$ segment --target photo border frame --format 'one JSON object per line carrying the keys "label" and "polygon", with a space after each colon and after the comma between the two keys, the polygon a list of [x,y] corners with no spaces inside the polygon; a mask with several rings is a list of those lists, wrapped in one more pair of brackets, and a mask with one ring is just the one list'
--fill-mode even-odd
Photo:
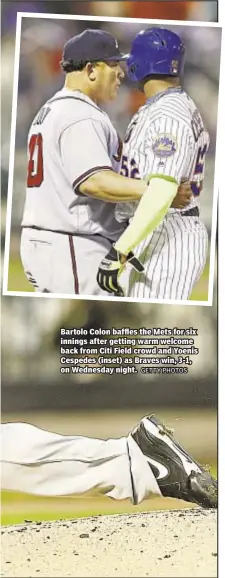
{"label": "photo border frame", "polygon": [[[221,87],[223,83],[225,84],[224,64],[222,56],[224,47],[223,36],[223,28],[222,23],[218,22],[186,21],[133,18],[109,17],[85,15],[68,15],[58,14],[18,12],[17,16],[14,66],[12,110],[9,161],[9,171],[7,201],[5,238],[5,248],[3,272],[3,286],[2,295],[7,296],[46,298],[75,299],[89,300],[116,301],[143,303],[150,303],[174,305],[203,306],[212,306],[215,274],[216,239],[217,227],[217,211],[219,184],[220,154],[222,158],[222,148],[220,144],[222,133],[222,91]],[[222,33],[221,39],[220,76],[218,96],[217,135],[216,141],[215,158],[211,230],[208,289],[208,300],[185,300],[132,298],[132,297],[97,296],[82,294],[75,295],[60,293],[44,293],[24,291],[16,291],[8,290],[8,278],[10,255],[11,221],[12,212],[13,192],[15,149],[18,93],[19,68],[20,60],[20,47],[22,20],[23,18],[40,19],[73,20],[92,22],[111,22],[139,24],[156,24],[172,26],[188,26],[216,28],[220,28]]]}

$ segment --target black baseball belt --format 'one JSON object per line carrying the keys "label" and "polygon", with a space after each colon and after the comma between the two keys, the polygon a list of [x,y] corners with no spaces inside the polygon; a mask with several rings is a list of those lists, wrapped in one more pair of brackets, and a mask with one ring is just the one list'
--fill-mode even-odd
{"label": "black baseball belt", "polygon": [[192,216],[199,217],[200,215],[199,208],[196,206],[186,211],[184,211],[180,213],[182,217],[189,216],[187,217]]}

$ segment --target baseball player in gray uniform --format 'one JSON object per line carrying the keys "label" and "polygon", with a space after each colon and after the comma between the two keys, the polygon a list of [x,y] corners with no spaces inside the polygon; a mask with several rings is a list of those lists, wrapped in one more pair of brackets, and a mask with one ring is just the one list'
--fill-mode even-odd
{"label": "baseball player in gray uniform", "polygon": [[[180,300],[188,299],[205,266],[208,240],[206,227],[200,219],[200,196],[203,186],[206,156],[209,146],[209,136],[197,107],[181,86],[180,77],[183,71],[184,59],[184,46],[179,36],[170,30],[158,28],[152,28],[140,32],[133,41],[130,55],[127,62],[128,76],[134,81],[139,81],[147,99],[145,105],[135,114],[128,127],[124,143],[121,170],[121,174],[135,178],[142,178],[151,174],[151,185],[139,203],[123,204],[118,205],[116,212],[117,219],[122,222],[130,217],[130,225],[115,244],[100,266],[97,279],[103,289],[116,295],[124,294],[137,298],[152,298]],[[184,180],[191,181],[192,197],[188,208],[170,208],[170,201],[173,190]],[[123,270],[127,254],[136,247],[135,253],[144,266],[144,271],[140,273],[131,271],[128,280],[124,277],[124,291],[119,282],[119,277]]]}
{"label": "baseball player in gray uniform", "polygon": [[59,496],[73,494],[82,494],[93,491],[119,500],[129,498],[135,505],[151,495],[168,496],[196,503],[204,507],[217,507],[217,483],[176,441],[169,430],[154,416],[145,416],[139,423],[126,437],[105,440],[73,435],[62,435],[44,430],[27,423],[9,423],[1,424],[1,485],[3,489],[45,496]]}
{"label": "baseball player in gray uniform", "polygon": [[[99,264],[106,253],[123,232],[128,223],[118,221],[115,217],[116,202],[138,201],[147,188],[146,180],[142,179],[136,180],[119,174],[121,165],[122,143],[107,114],[101,110],[98,104],[111,101],[116,97],[119,86],[124,74],[119,62],[127,58],[120,53],[116,39],[103,30],[88,30],[70,39],[65,45],[61,65],[66,74],[65,86],[45,103],[32,122],[28,137],[28,167],[26,197],[22,224],[21,247],[21,257],[25,273],[37,292],[95,295],[106,293],[98,285],[96,277]],[[174,206],[186,206],[190,200],[190,192],[188,187],[180,187],[178,194],[173,200]],[[126,258],[140,272],[143,268],[131,252]]]}

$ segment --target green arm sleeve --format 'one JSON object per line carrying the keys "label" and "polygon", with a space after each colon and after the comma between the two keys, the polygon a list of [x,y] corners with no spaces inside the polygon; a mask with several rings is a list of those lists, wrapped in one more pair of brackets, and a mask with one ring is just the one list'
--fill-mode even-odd
{"label": "green arm sleeve", "polygon": [[132,220],[128,227],[114,245],[115,249],[126,255],[154,230],[160,223],[163,219],[176,195],[179,184],[173,178],[162,175],[158,175],[151,178],[150,183],[142,197]]}

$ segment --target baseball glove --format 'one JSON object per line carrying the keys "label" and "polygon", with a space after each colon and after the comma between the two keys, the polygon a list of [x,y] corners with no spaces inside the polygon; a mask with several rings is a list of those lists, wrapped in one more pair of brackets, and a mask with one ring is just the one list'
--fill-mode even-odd
{"label": "baseball glove", "polygon": [[139,259],[135,257],[132,251],[129,252],[127,256],[124,255],[118,251],[112,246],[109,252],[101,262],[98,270],[97,277],[97,281],[99,286],[104,290],[117,296],[124,296],[124,292],[122,288],[119,284],[118,280],[125,266],[125,264],[129,262],[133,267],[134,269],[140,273],[144,271],[144,268],[142,264]]}

